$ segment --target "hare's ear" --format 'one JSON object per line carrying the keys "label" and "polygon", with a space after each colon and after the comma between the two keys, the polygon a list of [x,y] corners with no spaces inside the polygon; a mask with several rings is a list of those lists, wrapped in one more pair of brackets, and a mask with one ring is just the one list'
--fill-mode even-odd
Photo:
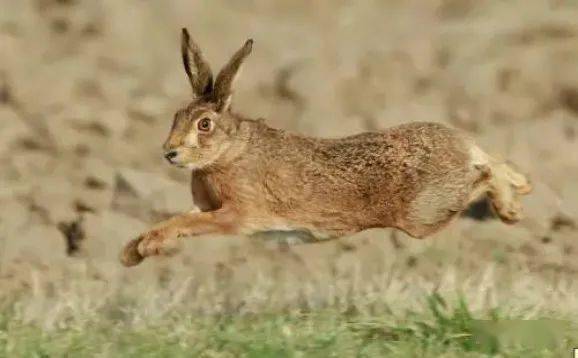
{"label": "hare's ear", "polygon": [[225,65],[216,78],[213,94],[214,99],[217,104],[218,111],[222,112],[229,109],[232,95],[233,92],[232,87],[241,66],[246,57],[251,53],[252,49],[253,40],[249,39],[245,43],[232,57],[229,62]]}
{"label": "hare's ear", "polygon": [[213,82],[212,72],[209,65],[203,57],[199,47],[191,38],[186,28],[182,28],[181,49],[183,64],[191,85],[195,97],[200,97],[207,96],[212,92]]}

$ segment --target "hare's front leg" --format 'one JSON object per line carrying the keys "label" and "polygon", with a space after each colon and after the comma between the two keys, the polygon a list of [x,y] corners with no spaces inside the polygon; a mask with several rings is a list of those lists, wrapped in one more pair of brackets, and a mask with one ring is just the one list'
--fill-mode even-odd
{"label": "hare's front leg", "polygon": [[137,238],[129,242],[124,248],[120,258],[122,263],[126,266],[133,266],[139,264],[145,257],[159,255],[170,255],[174,253],[178,250],[178,243],[177,239],[185,236],[206,234],[213,233],[234,233],[236,230],[236,216],[229,210],[220,209],[220,210],[209,212],[194,212],[178,215],[171,218],[158,224],[151,230],[141,235]]}

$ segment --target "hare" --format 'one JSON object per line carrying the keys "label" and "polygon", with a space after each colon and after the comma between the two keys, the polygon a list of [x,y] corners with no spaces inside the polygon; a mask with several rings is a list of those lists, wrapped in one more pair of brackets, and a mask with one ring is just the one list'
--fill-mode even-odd
{"label": "hare", "polygon": [[158,224],[152,230],[127,243],[121,255],[121,262],[127,266],[137,265],[148,256],[173,254],[177,250],[180,237],[214,233],[250,235],[268,231],[293,231],[304,232],[318,239],[339,237],[370,228],[397,228],[416,238],[423,238],[442,229],[462,212],[472,200],[486,193],[498,217],[506,223],[514,223],[521,218],[520,196],[532,191],[528,179],[503,161],[493,158],[481,149],[464,133],[437,123],[417,122],[405,124],[382,131],[364,133],[337,139],[312,138],[269,127],[263,121],[246,118],[231,111],[232,88],[242,63],[251,52],[253,41],[249,40],[235,53],[213,81],[213,75],[198,46],[183,28],[181,41],[182,61],[194,94],[191,103],[176,112],[169,136],[163,146],[165,158],[173,165],[192,171],[191,189],[194,203],[200,210],[180,214]]}

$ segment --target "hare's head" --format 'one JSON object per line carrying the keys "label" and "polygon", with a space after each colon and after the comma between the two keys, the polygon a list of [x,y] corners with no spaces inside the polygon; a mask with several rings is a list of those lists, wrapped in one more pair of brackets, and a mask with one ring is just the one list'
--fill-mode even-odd
{"label": "hare's head", "polygon": [[192,169],[202,168],[216,161],[233,144],[238,126],[238,119],[230,113],[230,107],[233,83],[245,58],[251,53],[253,40],[248,40],[234,55],[219,73],[214,81],[211,69],[203,57],[199,48],[191,39],[187,30],[183,28],[181,43],[182,58],[185,70],[192,88],[193,98],[189,104],[176,112],[169,136],[163,146],[166,158],[171,164]]}

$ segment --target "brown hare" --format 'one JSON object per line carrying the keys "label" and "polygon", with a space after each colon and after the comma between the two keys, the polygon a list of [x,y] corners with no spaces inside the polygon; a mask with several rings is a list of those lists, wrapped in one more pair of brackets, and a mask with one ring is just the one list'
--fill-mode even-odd
{"label": "brown hare", "polygon": [[171,164],[192,170],[191,186],[194,204],[200,209],[172,217],[127,244],[121,256],[122,263],[128,266],[136,265],[148,256],[172,254],[178,245],[178,238],[212,233],[227,234],[254,234],[267,231],[293,231],[304,232],[317,238],[334,238],[371,228],[397,228],[416,238],[423,238],[442,229],[480,195],[487,194],[497,215],[506,223],[514,223],[521,218],[520,195],[530,193],[531,186],[526,177],[505,163],[486,154],[464,133],[437,123],[409,123],[378,132],[363,133],[339,139],[312,138],[268,127],[262,120],[249,119],[230,111],[233,84],[243,62],[252,50],[252,40],[248,40],[233,56],[213,81],[213,75],[198,46],[191,40],[187,30],[182,29],[182,58],[193,92],[193,99],[190,104],[176,113],[170,134],[164,145],[165,157]]}

